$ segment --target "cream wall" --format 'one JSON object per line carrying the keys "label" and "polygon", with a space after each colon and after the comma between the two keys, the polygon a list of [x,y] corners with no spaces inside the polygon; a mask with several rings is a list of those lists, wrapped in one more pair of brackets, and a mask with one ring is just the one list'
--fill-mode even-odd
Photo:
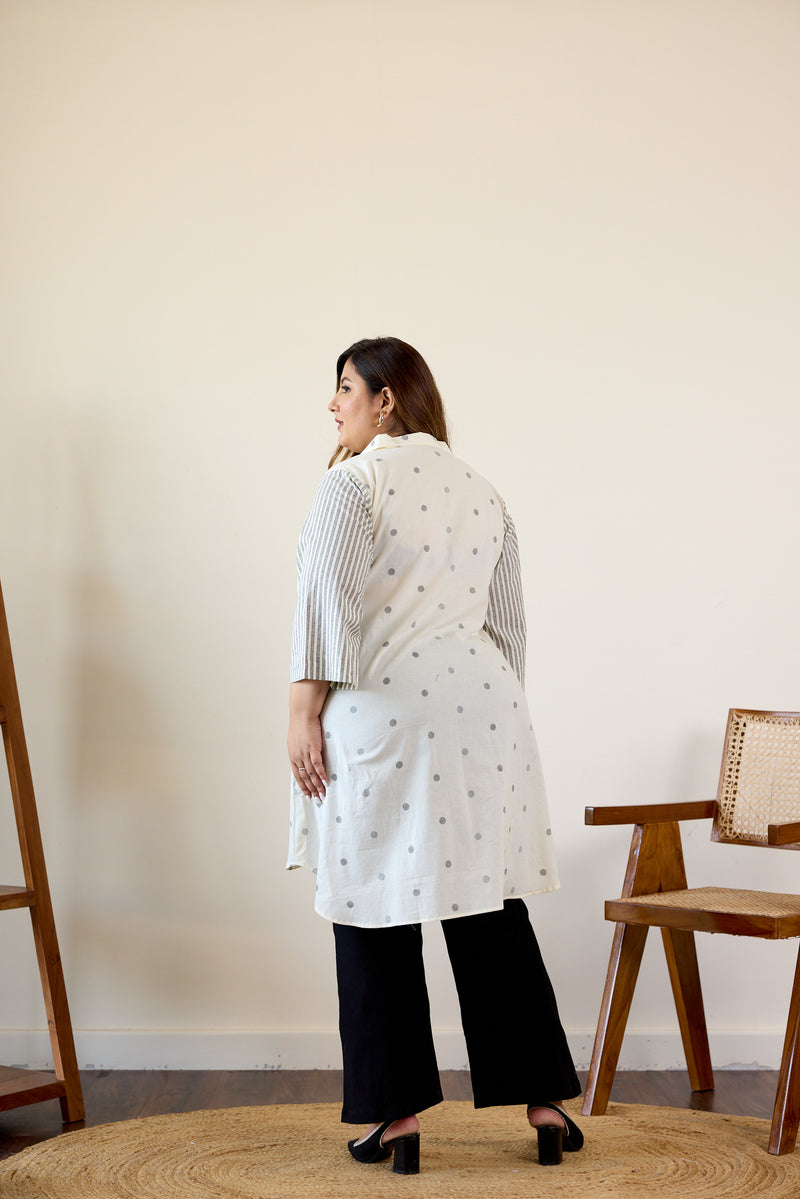
{"label": "cream wall", "polygon": [[[627,832],[583,827],[583,805],[713,796],[727,707],[800,708],[797,533],[800,7],[780,0],[144,0],[4,0],[0,6],[1,298],[0,559],[81,1064],[99,1066],[326,1066],[338,1063],[330,928],[312,912],[312,877],[283,871],[286,832],[285,689],[297,530],[333,443],[326,406],[337,352],[357,337],[389,332],[411,340],[429,357],[449,405],[456,451],[498,483],[516,517],[522,543],[530,630],[528,692],[548,778],[564,881],[560,893],[530,901],[578,1061],[586,1065],[611,940],[601,901],[620,886]],[[795,948],[704,937],[699,945],[716,1063],[777,1063]],[[37,1065],[49,1053],[25,912],[1,917],[0,1061]],[[631,1019],[625,1064],[666,1067],[683,1061],[657,938],[653,938]],[[709,845],[706,824],[688,830],[687,861],[696,880],[797,890],[797,857]],[[429,938],[429,976],[443,1066],[464,1064],[456,1004],[436,927]],[[7,797],[0,792],[0,881],[20,878]]]}

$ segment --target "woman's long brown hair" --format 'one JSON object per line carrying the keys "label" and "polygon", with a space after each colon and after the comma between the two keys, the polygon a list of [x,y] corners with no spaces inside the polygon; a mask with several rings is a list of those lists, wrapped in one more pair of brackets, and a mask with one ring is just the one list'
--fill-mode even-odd
{"label": "woman's long brown hair", "polygon": [[[337,392],[340,386],[342,372],[347,361],[351,361],[373,396],[385,387],[390,389],[395,401],[395,411],[398,424],[405,433],[425,432],[449,445],[449,436],[442,398],[429,367],[418,351],[408,344],[393,336],[359,340],[340,354],[336,364]],[[351,451],[339,445],[331,458],[329,467],[353,455]]]}

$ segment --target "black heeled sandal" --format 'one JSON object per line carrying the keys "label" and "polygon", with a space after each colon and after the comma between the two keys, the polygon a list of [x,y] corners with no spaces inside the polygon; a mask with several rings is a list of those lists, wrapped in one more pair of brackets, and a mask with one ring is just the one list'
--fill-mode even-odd
{"label": "black heeled sandal", "polygon": [[389,1156],[390,1150],[382,1145],[381,1139],[391,1122],[385,1122],[376,1127],[369,1136],[359,1143],[357,1139],[348,1142],[348,1149],[355,1160],[364,1163],[372,1163],[384,1160]]}
{"label": "black heeled sandal", "polygon": [[583,1147],[584,1138],[580,1129],[562,1109],[552,1103],[537,1103],[528,1106],[528,1113],[534,1108],[545,1108],[554,1112],[563,1120],[564,1124],[543,1125],[536,1127],[538,1146],[538,1160],[540,1165],[551,1165],[560,1164],[562,1160],[562,1152],[577,1152]]}
{"label": "black heeled sandal", "polygon": [[380,1125],[366,1138],[359,1144],[356,1139],[348,1142],[348,1148],[355,1161],[371,1164],[386,1160],[390,1155],[394,1153],[393,1168],[394,1173],[409,1175],[419,1173],[420,1136],[419,1132],[394,1138],[384,1143],[382,1137],[393,1121],[388,1121]]}

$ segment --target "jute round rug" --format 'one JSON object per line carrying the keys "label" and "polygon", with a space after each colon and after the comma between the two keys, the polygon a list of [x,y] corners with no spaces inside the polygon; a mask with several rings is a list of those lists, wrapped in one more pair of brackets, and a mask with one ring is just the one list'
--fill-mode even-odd
{"label": "jute round rug", "polygon": [[[420,1175],[395,1176],[389,1162],[367,1166],[352,1161],[345,1148],[348,1129],[340,1124],[338,1104],[265,1106],[152,1117],[73,1132],[34,1146],[0,1164],[0,1194],[5,1199],[351,1199],[357,1196],[420,1199],[650,1199],[716,1199],[797,1198],[800,1193],[800,1153],[778,1158],[767,1153],[768,1125],[764,1120],[644,1106],[611,1104],[607,1116],[582,1119],[587,1145],[579,1154],[566,1154],[560,1167],[540,1167],[536,1160],[536,1141],[523,1116],[508,1109],[475,1110],[467,1102],[448,1102],[423,1114]],[[566,1105],[578,1119],[578,1100]]]}

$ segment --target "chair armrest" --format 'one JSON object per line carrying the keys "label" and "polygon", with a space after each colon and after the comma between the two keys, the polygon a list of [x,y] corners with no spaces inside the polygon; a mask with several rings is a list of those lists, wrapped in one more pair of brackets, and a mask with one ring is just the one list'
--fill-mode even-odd
{"label": "chair armrest", "polygon": [[771,824],[768,827],[768,844],[771,846],[782,846],[800,843],[800,822],[793,822],[789,823]]}
{"label": "chair armrest", "polygon": [[[585,824],[591,825],[644,824],[673,822],[692,819],[711,818],[715,815],[716,800],[679,803],[585,807]],[[799,826],[780,826],[781,827],[796,827],[800,830]]]}

